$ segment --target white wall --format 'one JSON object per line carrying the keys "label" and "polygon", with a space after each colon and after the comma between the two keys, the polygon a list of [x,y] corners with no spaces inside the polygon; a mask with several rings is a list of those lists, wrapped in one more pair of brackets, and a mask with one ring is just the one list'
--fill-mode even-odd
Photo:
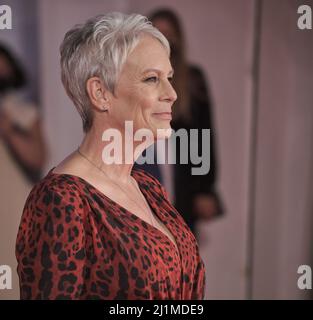
{"label": "white wall", "polygon": [[[313,204],[312,200],[313,150],[312,138],[313,134],[313,59],[313,31],[300,31],[297,27],[297,8],[303,1],[272,1],[266,0],[263,7],[261,57],[260,91],[259,108],[256,189],[256,207],[253,285],[253,297],[261,299],[266,298],[286,298],[290,299],[309,298],[310,292],[297,289],[297,280],[299,276],[297,272],[299,265],[306,264],[312,265],[312,253]],[[306,1],[312,5],[313,1]]]}

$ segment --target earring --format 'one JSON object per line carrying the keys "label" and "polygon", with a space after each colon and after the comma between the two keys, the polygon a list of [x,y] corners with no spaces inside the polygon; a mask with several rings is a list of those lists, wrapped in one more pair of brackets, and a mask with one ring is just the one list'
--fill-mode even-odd
{"label": "earring", "polygon": [[101,111],[104,112],[108,111],[108,107],[107,109],[105,106],[103,106]]}

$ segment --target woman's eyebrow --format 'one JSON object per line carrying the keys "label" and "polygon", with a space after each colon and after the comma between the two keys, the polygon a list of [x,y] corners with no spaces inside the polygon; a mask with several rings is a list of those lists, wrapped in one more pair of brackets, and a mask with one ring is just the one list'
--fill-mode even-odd
{"label": "woman's eyebrow", "polygon": [[[159,74],[163,73],[163,71],[159,69],[153,68],[147,68],[149,69],[145,69],[143,72],[143,73],[154,72],[158,73]],[[174,72],[174,71],[175,70],[171,69],[168,74],[168,76],[173,76]]]}

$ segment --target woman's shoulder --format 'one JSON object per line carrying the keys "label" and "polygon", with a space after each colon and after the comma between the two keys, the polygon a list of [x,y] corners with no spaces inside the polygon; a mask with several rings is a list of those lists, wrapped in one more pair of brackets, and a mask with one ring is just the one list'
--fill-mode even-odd
{"label": "woman's shoulder", "polygon": [[70,207],[74,208],[77,206],[82,207],[82,204],[85,202],[84,197],[84,188],[83,181],[78,177],[66,174],[54,174],[53,171],[54,168],[47,173],[45,177],[35,184],[30,193],[27,199],[25,204],[24,211],[32,208],[36,208],[39,213],[44,212],[43,208],[53,208],[53,210],[60,209],[64,209],[68,211]]}

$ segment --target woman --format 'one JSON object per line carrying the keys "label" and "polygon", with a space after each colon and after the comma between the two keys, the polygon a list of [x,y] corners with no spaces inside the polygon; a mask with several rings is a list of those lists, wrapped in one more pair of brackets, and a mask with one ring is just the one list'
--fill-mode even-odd
{"label": "woman", "polygon": [[[14,253],[16,234],[24,204],[34,182],[39,180],[41,171],[45,161],[45,148],[43,136],[41,128],[41,119],[38,111],[38,107],[27,101],[21,93],[27,88],[26,74],[18,61],[11,51],[7,49],[5,45],[0,44],[0,199],[1,207],[0,244],[0,264],[6,264],[11,266],[12,270],[16,270],[16,261]],[[15,285],[11,290],[0,290],[0,299],[17,299],[19,294]],[[12,272],[12,279],[13,284],[18,282],[17,272]]]}
{"label": "woman", "polygon": [[[178,96],[173,113],[173,120],[171,123],[172,128],[176,131],[183,128],[189,130],[194,128],[203,129],[211,129],[210,136],[210,172],[206,175],[192,175],[191,172],[192,163],[184,164],[179,164],[179,160],[175,165],[159,166],[161,173],[162,180],[169,181],[165,174],[173,177],[173,180],[165,184],[167,190],[171,190],[176,208],[184,218],[190,228],[197,235],[195,228],[196,221],[200,219],[210,221],[223,213],[223,209],[221,201],[216,190],[217,174],[216,148],[215,144],[216,134],[212,120],[212,104],[203,72],[199,67],[188,63],[185,54],[185,41],[184,34],[181,23],[177,15],[172,10],[164,8],[153,12],[149,18],[155,27],[166,37],[170,44],[171,50],[171,63],[175,72],[175,77],[173,80],[173,86]],[[145,164],[142,168],[158,177],[158,172],[155,165],[149,165]],[[175,151],[177,160],[181,154],[178,148]],[[200,139],[198,145],[202,145]],[[199,154],[202,153],[200,149]]]}
{"label": "woman", "polygon": [[[16,251],[22,299],[202,299],[204,295],[205,272],[196,241],[189,228],[169,201],[163,188],[155,178],[141,171],[132,170],[133,162],[110,163],[101,155],[109,143],[102,140],[104,132],[114,129],[121,133],[122,154],[136,158],[132,152],[141,146],[136,141],[131,149],[125,142],[130,133],[125,127],[125,121],[132,121],[134,132],[141,129],[148,129],[156,140],[158,129],[166,131],[170,128],[171,110],[177,96],[170,83],[173,73],[169,58],[169,45],[165,37],[142,16],[113,13],[88,20],[85,24],[75,27],[67,33],[61,46],[61,70],[64,87],[77,108],[82,118],[85,135],[80,147],[56,167],[33,189],[26,203],[17,239]],[[145,149],[154,141],[147,140]]]}

